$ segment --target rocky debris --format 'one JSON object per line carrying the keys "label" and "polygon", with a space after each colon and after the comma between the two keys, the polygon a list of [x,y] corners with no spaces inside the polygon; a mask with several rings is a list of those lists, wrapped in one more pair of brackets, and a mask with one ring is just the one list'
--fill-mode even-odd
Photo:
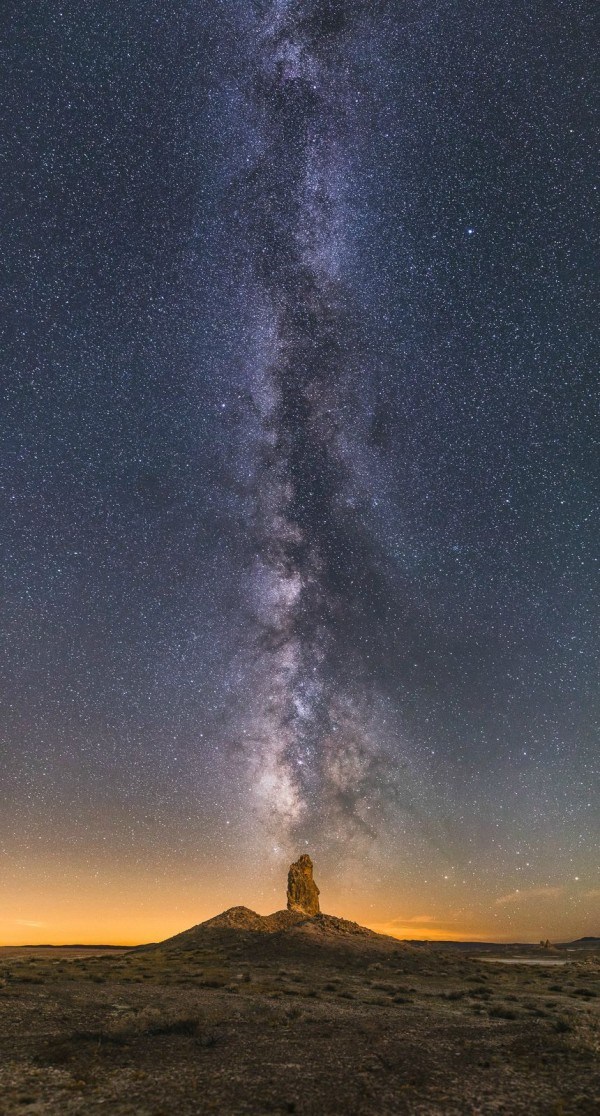
{"label": "rocky debris", "polygon": [[248,908],[243,906],[235,906],[208,920],[202,925],[206,928],[227,928],[251,931],[264,931],[264,918],[260,915]]}
{"label": "rocky debris", "polygon": [[313,879],[313,864],[311,858],[306,854],[302,854],[297,861],[291,864],[288,873],[287,906],[289,911],[300,913],[312,917],[320,913],[319,898],[319,890]]}
{"label": "rocky debris", "polygon": [[379,939],[383,937],[385,941],[394,941],[396,947],[400,944],[394,939],[390,939],[354,922],[320,913],[311,918],[310,922],[303,920],[297,923],[293,929],[298,932],[302,932],[313,937],[332,936],[357,936],[370,939]]}
{"label": "rocky debris", "polygon": [[288,911],[280,911],[264,916],[258,914],[245,907],[234,907],[202,924],[204,929],[237,929],[253,932],[272,933],[289,928],[301,920],[300,914]]}

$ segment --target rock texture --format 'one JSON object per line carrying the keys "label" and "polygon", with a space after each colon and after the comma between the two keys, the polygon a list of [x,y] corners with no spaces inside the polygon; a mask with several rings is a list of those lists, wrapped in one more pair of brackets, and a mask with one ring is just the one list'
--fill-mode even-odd
{"label": "rock texture", "polygon": [[297,861],[291,864],[288,873],[287,906],[289,911],[301,913],[311,917],[320,914],[319,899],[319,890],[313,879],[313,866],[310,856],[302,854]]}

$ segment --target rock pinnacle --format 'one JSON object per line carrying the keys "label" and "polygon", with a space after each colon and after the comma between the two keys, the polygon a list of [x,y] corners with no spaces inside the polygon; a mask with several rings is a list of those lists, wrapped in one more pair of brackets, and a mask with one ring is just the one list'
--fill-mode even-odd
{"label": "rock pinnacle", "polygon": [[313,879],[313,864],[309,855],[303,853],[297,861],[291,864],[288,872],[287,905],[288,910],[305,914],[311,917],[320,913],[319,900],[319,890]]}

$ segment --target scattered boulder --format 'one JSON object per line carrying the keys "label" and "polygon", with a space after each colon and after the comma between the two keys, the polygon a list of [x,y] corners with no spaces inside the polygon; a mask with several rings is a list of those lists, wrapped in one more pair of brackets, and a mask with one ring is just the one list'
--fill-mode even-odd
{"label": "scattered boulder", "polygon": [[319,890],[313,879],[313,864],[309,855],[303,853],[297,861],[291,864],[288,872],[287,907],[289,911],[304,914],[310,917],[314,917],[320,913],[319,898]]}

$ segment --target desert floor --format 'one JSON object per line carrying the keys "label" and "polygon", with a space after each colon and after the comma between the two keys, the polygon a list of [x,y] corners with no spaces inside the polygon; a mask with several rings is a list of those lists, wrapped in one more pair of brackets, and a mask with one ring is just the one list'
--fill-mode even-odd
{"label": "desert floor", "polygon": [[593,952],[560,968],[494,965],[468,955],[380,942],[322,943],[310,937],[222,933],[182,949],[103,953],[72,950],[0,950],[0,1113],[4,1116],[125,1116],[184,1116],[201,1113],[238,1114],[426,1114],[482,1116],[493,1113],[564,1116],[600,1113],[600,958]]}

